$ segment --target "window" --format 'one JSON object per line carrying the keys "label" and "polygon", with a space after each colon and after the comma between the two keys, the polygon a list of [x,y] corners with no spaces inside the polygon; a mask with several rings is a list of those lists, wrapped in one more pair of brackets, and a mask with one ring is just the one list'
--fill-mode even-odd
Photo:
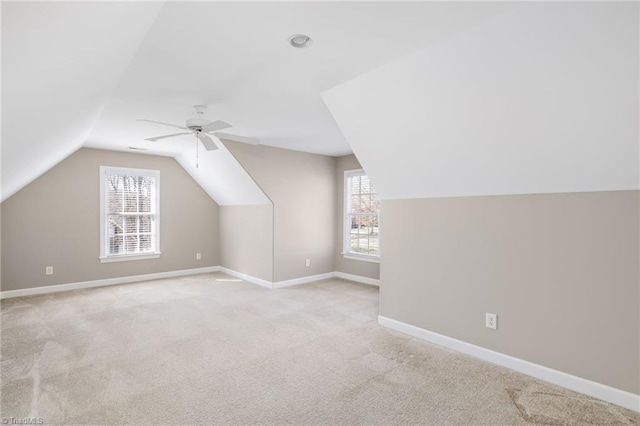
{"label": "window", "polygon": [[134,169],[110,167],[100,167],[101,184],[100,188],[101,196],[101,241],[100,256],[101,262],[108,262],[122,260],[133,260],[159,257],[159,171],[155,170]]}
{"label": "window", "polygon": [[380,227],[379,220],[380,203],[378,195],[369,178],[362,170],[345,171],[345,208],[344,251],[345,257],[353,256],[360,259],[369,260],[378,259],[380,251],[379,236]]}

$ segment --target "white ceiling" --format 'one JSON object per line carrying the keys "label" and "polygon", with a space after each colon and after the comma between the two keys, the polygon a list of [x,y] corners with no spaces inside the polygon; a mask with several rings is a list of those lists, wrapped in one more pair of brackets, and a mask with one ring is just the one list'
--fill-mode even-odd
{"label": "white ceiling", "polygon": [[[130,146],[146,148],[148,153],[185,158],[185,153],[193,149],[193,138],[187,136],[156,143],[148,142],[143,138],[174,132],[169,128],[135,120],[145,118],[181,124],[194,115],[191,105],[206,104],[210,106],[205,118],[225,120],[235,126],[228,132],[258,138],[265,145],[336,156],[352,152],[319,95],[324,91],[393,60],[437,42],[515,6],[507,3],[333,2],[178,2],[160,3],[138,2],[70,2],[22,3],[2,2],[2,201],[81,146],[127,151]],[[186,168],[214,198],[223,185],[233,185],[217,168],[201,169]],[[287,44],[288,35],[305,32],[314,39],[311,49],[294,49]],[[221,150],[202,154],[206,156],[221,155]]]}
{"label": "white ceiling", "polygon": [[639,51],[638,26],[639,6],[637,2],[577,2],[543,3],[533,2],[493,18],[428,48],[415,52],[325,92],[323,97],[352,148],[384,199],[624,190],[639,189]]}
{"label": "white ceiling", "polygon": [[[222,3],[167,3],[153,24],[89,138],[92,147],[108,147],[114,144],[143,146],[173,154],[179,145],[171,141],[156,146],[141,140],[166,130],[153,125],[136,123],[132,119],[140,117],[180,123],[194,115],[191,105],[201,103],[210,105],[208,119],[222,119],[234,125],[233,133],[260,138],[262,144],[328,155],[345,155],[351,151],[322,101],[321,92],[393,59],[434,42],[504,8],[499,5],[488,6],[439,3],[326,3],[268,2],[258,3],[226,2]],[[288,45],[287,36],[304,32],[313,38],[313,46],[307,49],[295,49]]]}
{"label": "white ceiling", "polygon": [[108,3],[60,3],[2,2],[2,121],[2,201],[49,169],[84,144],[98,121],[106,100],[118,84],[161,6],[153,3],[120,3],[117,8]]}

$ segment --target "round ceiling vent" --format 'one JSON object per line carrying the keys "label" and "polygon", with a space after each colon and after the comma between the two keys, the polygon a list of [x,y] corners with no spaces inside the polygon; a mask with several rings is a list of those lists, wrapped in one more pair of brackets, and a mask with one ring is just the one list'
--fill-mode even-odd
{"label": "round ceiling vent", "polygon": [[290,45],[296,48],[305,48],[309,47],[312,43],[312,41],[310,37],[306,35],[302,34],[295,34],[291,36],[288,39]]}

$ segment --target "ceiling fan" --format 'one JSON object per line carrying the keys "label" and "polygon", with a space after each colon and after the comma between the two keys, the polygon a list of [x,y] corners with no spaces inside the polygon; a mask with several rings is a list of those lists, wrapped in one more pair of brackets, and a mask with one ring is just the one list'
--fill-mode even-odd
{"label": "ceiling fan", "polygon": [[225,139],[256,145],[260,142],[256,139],[219,132],[219,131],[233,126],[221,120],[211,122],[202,118],[207,108],[205,105],[195,105],[194,108],[199,118],[187,119],[185,126],[182,126],[169,123],[146,119],[140,119],[136,120],[154,123],[172,127],[184,130],[184,132],[177,133],[153,137],[145,139],[145,140],[154,142],[163,139],[177,136],[193,134],[203,145],[207,151],[217,150],[218,146],[210,136],[221,139]]}

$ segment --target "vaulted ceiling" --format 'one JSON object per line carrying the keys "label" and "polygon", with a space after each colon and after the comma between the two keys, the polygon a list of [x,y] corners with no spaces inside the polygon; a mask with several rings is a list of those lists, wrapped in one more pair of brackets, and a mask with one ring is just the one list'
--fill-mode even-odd
{"label": "vaulted ceiling", "polygon": [[[465,30],[517,6],[505,3],[325,2],[2,2],[2,201],[82,146],[115,150],[146,149],[145,153],[172,156],[221,204],[250,204],[265,201],[226,149],[200,153],[200,168],[195,169],[195,140],[190,135],[155,143],[143,139],[171,132],[160,126],[135,120],[145,118],[179,124],[194,116],[193,104],[209,105],[205,118],[212,120],[221,119],[235,125],[228,132],[257,138],[265,145],[335,156],[352,152],[320,95],[324,91],[378,67]],[[311,36],[314,44],[308,49],[295,49],[287,44],[287,37],[300,32]]]}
{"label": "vaulted ceiling", "polygon": [[528,2],[515,9],[487,20],[427,48],[414,52],[324,92],[323,97],[346,138],[383,198],[395,199],[491,195],[632,190],[640,188],[639,29],[640,8],[638,2]]}

